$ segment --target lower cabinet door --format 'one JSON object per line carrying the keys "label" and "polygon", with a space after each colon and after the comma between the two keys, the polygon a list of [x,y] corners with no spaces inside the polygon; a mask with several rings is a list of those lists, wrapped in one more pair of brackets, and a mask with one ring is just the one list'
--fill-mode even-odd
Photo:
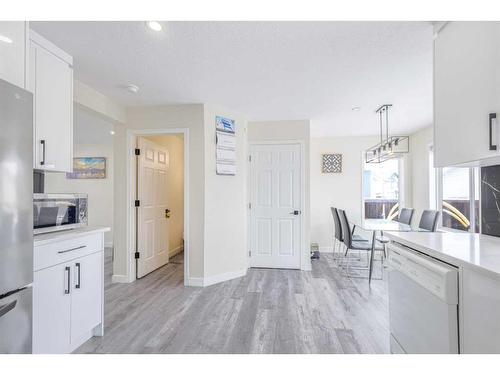
{"label": "lower cabinet door", "polygon": [[85,341],[90,337],[89,333],[95,327],[101,323],[102,315],[102,292],[103,288],[102,283],[102,252],[97,252],[72,261],[73,276],[72,280],[71,323],[71,345],[73,349]]}
{"label": "lower cabinet door", "polygon": [[71,285],[72,281],[71,263],[65,263],[34,272],[33,295],[33,353],[67,353],[70,347],[70,327],[71,297],[72,290]]}

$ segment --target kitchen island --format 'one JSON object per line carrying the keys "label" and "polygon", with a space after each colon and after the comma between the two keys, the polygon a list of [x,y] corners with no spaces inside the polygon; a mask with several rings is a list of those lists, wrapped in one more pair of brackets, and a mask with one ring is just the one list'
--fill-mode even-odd
{"label": "kitchen island", "polygon": [[431,233],[419,232],[386,232],[385,235],[390,238],[392,244],[412,251],[419,256],[434,258],[458,269],[458,324],[460,353],[500,353],[500,238],[480,234],[449,232],[435,232]]}

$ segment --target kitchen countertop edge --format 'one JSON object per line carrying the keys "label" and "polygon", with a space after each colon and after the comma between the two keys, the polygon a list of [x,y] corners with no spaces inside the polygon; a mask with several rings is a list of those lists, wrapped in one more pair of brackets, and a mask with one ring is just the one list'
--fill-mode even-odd
{"label": "kitchen countertop edge", "polygon": [[[439,260],[460,268],[464,268],[481,273],[481,274],[500,280],[500,268],[496,267],[489,267],[475,264],[469,261],[447,254],[435,249],[424,246],[413,239],[407,239],[404,232],[384,232],[384,235],[391,239],[393,241],[425,254]],[[428,235],[433,233],[419,232],[419,235]],[[442,235],[446,236],[447,232],[442,232]],[[463,233],[464,237],[468,235],[467,233]],[[500,258],[500,247],[498,257]],[[479,236],[485,236],[484,234]]]}
{"label": "kitchen countertop edge", "polygon": [[75,229],[64,230],[34,235],[33,239],[35,247],[51,243],[91,234],[96,233],[103,233],[108,232],[112,229],[109,227],[105,227],[97,226],[95,227],[86,227]]}

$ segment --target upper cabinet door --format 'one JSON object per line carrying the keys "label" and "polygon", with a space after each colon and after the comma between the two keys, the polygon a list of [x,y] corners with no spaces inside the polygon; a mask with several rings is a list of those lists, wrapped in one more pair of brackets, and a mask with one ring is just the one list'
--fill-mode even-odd
{"label": "upper cabinet door", "polygon": [[492,135],[490,140],[490,114],[496,114],[500,121],[500,22],[450,22],[443,27],[435,39],[434,62],[434,87],[435,165],[440,167],[461,164],[498,156],[500,150],[498,125],[492,116]]}
{"label": "upper cabinet door", "polygon": [[0,21],[0,78],[21,88],[25,88],[26,68],[26,33],[27,27],[26,22],[20,21]]}
{"label": "upper cabinet door", "polygon": [[35,168],[53,171],[71,172],[72,168],[73,130],[73,70],[71,64],[54,54],[53,50],[48,49],[31,40],[30,52],[29,87],[34,94],[34,127],[35,131],[34,150]]}

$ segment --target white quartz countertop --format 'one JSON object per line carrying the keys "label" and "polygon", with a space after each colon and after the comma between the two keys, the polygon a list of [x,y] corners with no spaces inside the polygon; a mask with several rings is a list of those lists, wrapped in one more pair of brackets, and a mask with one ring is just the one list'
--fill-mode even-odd
{"label": "white quartz countertop", "polygon": [[109,227],[88,226],[80,228],[64,230],[53,232],[41,234],[34,235],[34,246],[38,246],[43,245],[50,243],[73,238],[80,236],[84,236],[89,234],[102,232],[102,233],[110,231]]}
{"label": "white quartz countertop", "polygon": [[486,235],[467,233],[443,232],[384,232],[384,235],[394,241],[407,246],[430,256],[456,266],[461,267],[470,268],[496,278],[500,278],[500,238]]}

